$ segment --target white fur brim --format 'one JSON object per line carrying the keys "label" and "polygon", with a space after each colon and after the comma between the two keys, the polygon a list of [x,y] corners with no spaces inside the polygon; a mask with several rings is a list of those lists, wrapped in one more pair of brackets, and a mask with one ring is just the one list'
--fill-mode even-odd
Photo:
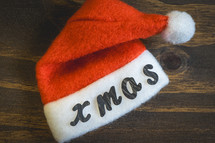
{"label": "white fur brim", "polygon": [[[115,120],[124,115],[130,111],[136,108],[151,98],[159,92],[161,88],[168,84],[169,81],[167,76],[162,69],[159,64],[150,52],[146,50],[138,57],[134,60],[123,67],[104,77],[84,88],[79,91],[53,102],[48,103],[44,106],[44,110],[46,118],[52,133],[55,139],[59,142],[63,142],[68,141],[104,125]],[[98,105],[97,100],[97,96],[104,93],[104,92],[109,92],[111,86],[115,86],[117,97],[122,96],[122,103],[118,105],[114,105],[113,102],[111,103],[112,109],[111,111],[106,110],[105,116],[101,117],[99,113]],[[122,80],[127,77],[133,77],[137,83],[142,83],[142,89],[137,93],[137,97],[133,100],[126,98],[121,89],[121,84]],[[76,126],[71,126],[70,123],[72,121],[76,118],[77,112],[72,110],[74,106],[78,103],[82,104],[86,101],[90,101],[90,105],[84,108],[83,112],[84,116],[91,113],[91,118],[87,122],[83,122],[79,121]],[[155,85],[151,85],[147,83],[147,79],[153,79],[143,74],[143,67],[148,64],[153,65],[153,69],[149,70],[157,73],[158,77],[159,77],[158,81]]]}

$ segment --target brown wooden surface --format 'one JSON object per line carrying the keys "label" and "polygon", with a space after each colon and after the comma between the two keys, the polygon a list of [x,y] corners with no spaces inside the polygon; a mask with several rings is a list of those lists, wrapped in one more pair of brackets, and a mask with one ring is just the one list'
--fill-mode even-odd
{"label": "brown wooden surface", "polygon": [[[134,143],[198,143],[215,143],[215,0],[127,0],[123,1],[144,12],[164,14],[173,10],[177,10],[186,11],[192,15],[196,22],[196,33],[193,39],[189,42],[179,46],[175,46],[165,43],[157,36],[148,39],[143,41],[149,50],[154,54],[169,76],[170,80],[170,84],[165,88],[154,98],[134,111],[114,122],[95,131],[89,133],[72,141],[73,143],[96,142],[113,143],[111,142]],[[84,0],[1,0],[0,3],[0,142],[19,143],[24,142],[28,143],[55,142],[50,132],[43,113],[43,106],[41,102],[35,78],[35,65],[39,58],[44,54],[51,42],[61,30],[67,19],[79,9]]]}

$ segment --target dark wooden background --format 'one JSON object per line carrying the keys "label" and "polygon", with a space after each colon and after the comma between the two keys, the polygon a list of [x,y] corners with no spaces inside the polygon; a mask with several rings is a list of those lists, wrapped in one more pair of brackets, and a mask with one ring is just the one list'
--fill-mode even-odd
{"label": "dark wooden background", "polygon": [[[192,15],[196,22],[196,33],[193,39],[188,43],[178,46],[174,46],[163,42],[159,36],[156,36],[143,41],[149,50],[154,54],[169,76],[170,80],[170,84],[165,88],[154,98],[134,111],[114,122],[95,131],[89,133],[72,141],[74,143],[83,143],[87,142],[98,143],[102,142],[107,143],[117,142],[128,143],[193,143],[215,143],[215,37],[215,0],[122,0],[143,12],[163,14],[173,10],[177,10],[186,11]],[[0,0],[0,143],[19,143],[23,142],[30,143],[43,143],[55,142],[48,127],[43,112],[43,107],[37,87],[35,76],[35,64],[48,48],[51,42],[57,35],[65,24],[66,20],[78,10],[82,4],[84,0]]]}

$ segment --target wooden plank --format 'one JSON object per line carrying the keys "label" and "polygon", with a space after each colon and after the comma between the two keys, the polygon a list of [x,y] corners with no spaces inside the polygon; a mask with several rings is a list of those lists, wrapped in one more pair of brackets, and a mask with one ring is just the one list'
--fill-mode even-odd
{"label": "wooden plank", "polygon": [[[206,113],[214,113],[215,111],[215,98],[214,94],[199,94],[201,93],[195,94],[197,93],[189,94],[183,94],[179,93],[175,94],[170,94],[172,93],[166,94],[167,93],[163,94],[159,94],[153,98],[148,102],[137,109],[136,108],[137,111],[150,112],[194,112],[199,113],[197,112]],[[21,116],[25,116],[26,113],[31,114],[35,113],[36,114],[40,114],[40,116],[43,116],[43,112],[42,105],[39,93],[37,92],[26,91],[14,89],[0,88],[1,93],[0,94],[0,104],[1,112],[3,113],[7,113],[8,117],[11,114],[19,113]],[[11,102],[13,104],[7,104]],[[6,122],[6,117],[5,120]]]}
{"label": "wooden plank", "polygon": [[0,87],[11,88],[19,89],[21,90],[34,91],[38,92],[37,87],[35,76],[35,62],[34,62],[27,60],[21,60],[3,56],[2,58],[0,55],[0,68],[1,66],[0,75]]}
{"label": "wooden plank", "polygon": [[81,138],[74,140],[73,142],[105,142],[133,142],[137,143],[144,142],[164,142],[162,143],[171,142],[171,143],[182,142],[186,143],[203,142],[212,143],[214,140],[214,131],[212,125],[214,125],[214,114],[194,113],[159,113],[137,112],[133,112],[122,118],[116,122],[96,131],[88,134]]}
{"label": "wooden plank", "polygon": [[[79,138],[72,141],[73,142],[107,142],[133,142],[137,143],[144,142],[172,142],[197,143],[204,142],[211,143],[215,140],[214,121],[215,114],[205,113],[164,113],[166,112],[160,113],[140,112],[136,111],[129,114],[110,124],[95,131],[89,133]],[[18,142],[25,142],[26,140],[29,142],[53,142],[49,129],[44,126],[45,128],[39,127],[34,121],[30,121],[25,124],[34,124],[39,128],[25,127],[18,127],[15,125],[12,126],[8,125],[0,126],[0,127],[4,129],[1,133],[0,139],[4,139],[5,141]]]}
{"label": "wooden plank", "polygon": [[[173,46],[161,47],[158,49],[149,49],[157,58],[169,76],[171,83],[168,87],[163,89],[160,93],[215,93],[215,80],[214,76],[215,66],[215,61],[213,57],[215,52],[214,45],[209,45],[203,46],[192,47],[196,49],[184,46]],[[3,67],[0,73],[0,87],[13,88],[24,90],[33,91],[38,91],[37,89],[35,77],[35,61],[30,60],[21,58],[11,58],[11,56],[0,56],[0,66]],[[179,66],[175,68],[175,61],[178,58],[180,61]],[[170,58],[173,56],[173,59]]]}

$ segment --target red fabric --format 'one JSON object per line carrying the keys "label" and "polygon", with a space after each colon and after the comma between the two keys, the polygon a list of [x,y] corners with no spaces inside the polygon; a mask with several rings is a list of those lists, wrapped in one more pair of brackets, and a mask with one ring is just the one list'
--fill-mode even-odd
{"label": "red fabric", "polygon": [[54,41],[46,53],[37,64],[36,70],[39,90],[44,104],[54,101],[77,91],[123,66],[131,61],[141,54],[145,49],[144,45],[137,39],[142,38],[144,39],[161,32],[166,26],[168,17],[160,15],[150,14],[145,14],[138,11],[132,7],[118,0],[87,0],[81,8],[81,9],[69,19],[65,27]]}

